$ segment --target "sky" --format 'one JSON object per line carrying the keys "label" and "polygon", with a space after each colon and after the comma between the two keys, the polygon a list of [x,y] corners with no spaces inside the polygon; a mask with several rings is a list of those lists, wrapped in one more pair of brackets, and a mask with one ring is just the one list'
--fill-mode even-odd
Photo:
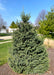
{"label": "sky", "polygon": [[41,10],[45,9],[43,10],[50,11],[50,9],[54,4],[54,0],[0,0],[0,13],[2,16],[3,19],[5,19],[3,20],[7,22],[7,27],[10,26],[11,22],[14,21],[16,22],[17,18],[19,22],[21,20],[20,16],[23,10],[24,10],[25,13],[28,14],[30,13],[31,16],[30,21],[35,24],[35,21],[38,15],[41,11]]}

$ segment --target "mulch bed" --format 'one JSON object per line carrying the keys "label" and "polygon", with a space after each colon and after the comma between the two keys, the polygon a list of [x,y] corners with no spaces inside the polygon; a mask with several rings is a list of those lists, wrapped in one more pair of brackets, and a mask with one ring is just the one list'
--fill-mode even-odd
{"label": "mulch bed", "polygon": [[[48,72],[44,74],[41,75],[54,75],[54,49],[50,49],[52,48],[48,49],[49,56],[50,60],[50,67]],[[0,66],[0,75],[21,75],[23,74],[18,74],[12,71],[10,67],[9,68],[8,64],[3,64],[5,65]],[[32,75],[39,75],[37,74],[29,74]]]}

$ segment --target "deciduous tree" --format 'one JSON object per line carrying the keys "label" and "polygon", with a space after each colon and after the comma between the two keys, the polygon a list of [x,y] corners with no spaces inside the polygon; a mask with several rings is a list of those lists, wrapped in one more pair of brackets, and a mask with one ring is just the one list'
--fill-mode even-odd
{"label": "deciduous tree", "polygon": [[35,25],[38,26],[39,26],[39,21],[43,20],[42,21],[45,19],[46,11],[44,10],[42,10],[39,14],[37,18],[36,17]]}
{"label": "deciduous tree", "polygon": [[4,26],[6,27],[6,23],[7,24],[4,20],[0,14],[0,27],[1,29],[3,25]]}

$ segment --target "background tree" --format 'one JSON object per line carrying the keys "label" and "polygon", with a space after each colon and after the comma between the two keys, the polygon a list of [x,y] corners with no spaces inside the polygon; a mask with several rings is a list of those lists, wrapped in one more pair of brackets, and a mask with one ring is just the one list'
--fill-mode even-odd
{"label": "background tree", "polygon": [[0,27],[1,29],[3,25],[4,26],[6,27],[6,23],[7,24],[4,20],[0,14]]}
{"label": "background tree", "polygon": [[5,29],[6,29],[6,26],[3,25],[2,28]]}
{"label": "background tree", "polygon": [[13,21],[10,26],[10,28],[18,28],[18,25],[14,23],[16,22]]}
{"label": "background tree", "polygon": [[19,25],[18,19],[16,22],[16,25]]}
{"label": "background tree", "polygon": [[43,47],[43,42],[41,38],[37,35],[35,28],[29,23],[28,24],[28,20],[29,16],[25,15],[23,16],[26,18],[22,18],[22,22],[20,27],[18,31],[17,29],[13,34],[13,48],[14,49],[10,50],[9,60],[9,64],[10,66],[15,72],[25,74],[30,74],[43,73],[47,71],[49,66],[48,55],[44,46]]}
{"label": "background tree", "polygon": [[42,34],[47,36],[48,37],[52,37],[53,39],[54,35],[54,9],[51,9],[50,13],[49,11],[47,15],[46,14],[46,19],[45,20],[41,20],[39,24],[40,24],[39,32]]}
{"label": "background tree", "polygon": [[46,11],[43,9],[39,14],[37,18],[36,17],[35,25],[38,26],[39,26],[39,21],[43,20],[42,21],[44,20],[46,15]]}

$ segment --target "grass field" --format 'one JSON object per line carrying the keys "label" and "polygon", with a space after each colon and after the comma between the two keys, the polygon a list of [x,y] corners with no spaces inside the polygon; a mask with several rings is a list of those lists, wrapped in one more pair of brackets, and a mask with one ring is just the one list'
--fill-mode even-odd
{"label": "grass field", "polygon": [[0,40],[0,42],[11,41],[13,39],[9,39],[7,40]]}
{"label": "grass field", "polygon": [[2,65],[6,63],[7,63],[8,53],[8,49],[11,47],[12,43],[7,43],[3,44],[0,44],[0,65]]}

